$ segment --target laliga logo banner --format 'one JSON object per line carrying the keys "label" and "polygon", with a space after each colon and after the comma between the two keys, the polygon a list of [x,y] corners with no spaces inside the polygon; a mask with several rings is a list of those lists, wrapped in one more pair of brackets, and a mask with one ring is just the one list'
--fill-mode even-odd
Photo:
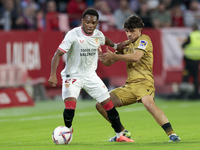
{"label": "laliga logo banner", "polygon": [[6,45],[6,56],[7,64],[24,64],[27,68],[29,70],[40,70],[41,68],[40,54],[39,43],[37,42],[18,42],[10,43],[12,42],[7,42]]}
{"label": "laliga logo banner", "polygon": [[[28,72],[28,75],[32,80],[42,77],[48,80],[49,77],[50,67],[51,60],[60,42],[63,38],[63,33],[61,32],[43,32],[21,31],[14,31],[6,32],[0,31],[0,48],[1,46],[0,55],[0,65],[21,65],[25,66]],[[62,71],[64,63],[63,64],[58,66],[58,71],[57,75],[60,76],[59,72]],[[62,86],[62,82],[61,79],[58,79],[58,86]],[[44,82],[45,86],[49,86],[48,82]],[[56,37],[57,38],[52,38],[52,37]]]}

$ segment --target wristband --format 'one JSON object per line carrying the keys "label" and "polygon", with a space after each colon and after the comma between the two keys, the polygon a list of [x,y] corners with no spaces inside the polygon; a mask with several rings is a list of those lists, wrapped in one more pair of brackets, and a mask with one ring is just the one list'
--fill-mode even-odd
{"label": "wristband", "polygon": [[116,47],[118,47],[116,43],[115,42],[113,48],[116,49],[118,48]]}

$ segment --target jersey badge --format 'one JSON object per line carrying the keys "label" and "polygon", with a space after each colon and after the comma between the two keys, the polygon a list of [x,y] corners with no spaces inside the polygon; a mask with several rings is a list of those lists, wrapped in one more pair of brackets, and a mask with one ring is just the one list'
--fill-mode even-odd
{"label": "jersey badge", "polygon": [[138,48],[145,49],[147,45],[147,41],[143,40],[140,40],[140,44],[139,44]]}
{"label": "jersey badge", "polygon": [[99,40],[99,38],[95,38],[95,42],[98,46]]}

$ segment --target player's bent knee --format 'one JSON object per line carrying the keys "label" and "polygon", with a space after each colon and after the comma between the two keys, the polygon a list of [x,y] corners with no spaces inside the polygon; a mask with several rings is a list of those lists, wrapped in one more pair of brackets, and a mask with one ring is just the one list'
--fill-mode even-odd
{"label": "player's bent knee", "polygon": [[107,103],[110,99],[110,96],[108,92],[105,93],[100,96],[95,98],[101,105],[103,102],[103,104]]}
{"label": "player's bent knee", "polygon": [[153,113],[157,107],[156,107],[155,103],[149,102],[145,102],[147,103],[143,103],[145,107],[147,110],[148,111],[151,113]]}
{"label": "player's bent knee", "polygon": [[120,99],[112,93],[110,93],[110,98],[112,101],[115,107],[119,107],[123,106],[123,105]]}
{"label": "player's bent knee", "polygon": [[76,98],[74,97],[67,97],[69,98],[65,98],[64,101],[64,102],[69,101],[76,101]]}
{"label": "player's bent knee", "polygon": [[102,106],[106,104],[110,101],[110,98],[107,99],[99,103],[101,106]]}
{"label": "player's bent knee", "polygon": [[97,111],[101,111],[101,109],[104,109],[98,101],[95,106],[96,106]]}

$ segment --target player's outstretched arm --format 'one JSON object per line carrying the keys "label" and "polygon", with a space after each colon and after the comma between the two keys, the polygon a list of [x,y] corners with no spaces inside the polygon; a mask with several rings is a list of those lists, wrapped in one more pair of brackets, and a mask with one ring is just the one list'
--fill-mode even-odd
{"label": "player's outstretched arm", "polygon": [[55,87],[57,83],[57,79],[56,74],[57,67],[59,63],[60,58],[61,58],[64,53],[63,51],[62,53],[62,51],[58,49],[55,53],[52,59],[51,64],[51,72],[50,77],[48,81],[51,86]]}
{"label": "player's outstretched arm", "polygon": [[124,49],[129,48],[127,46],[132,42],[134,41],[129,40],[125,42],[123,42],[116,44],[113,42],[107,37],[105,37],[105,45],[107,45],[117,50],[118,53],[122,54]]}
{"label": "player's outstretched arm", "polygon": [[143,51],[139,50],[135,50],[134,53],[128,54],[123,54],[125,55],[119,54],[114,54],[112,57],[118,61],[121,60],[119,61],[132,62],[137,62],[143,57],[144,53]]}

